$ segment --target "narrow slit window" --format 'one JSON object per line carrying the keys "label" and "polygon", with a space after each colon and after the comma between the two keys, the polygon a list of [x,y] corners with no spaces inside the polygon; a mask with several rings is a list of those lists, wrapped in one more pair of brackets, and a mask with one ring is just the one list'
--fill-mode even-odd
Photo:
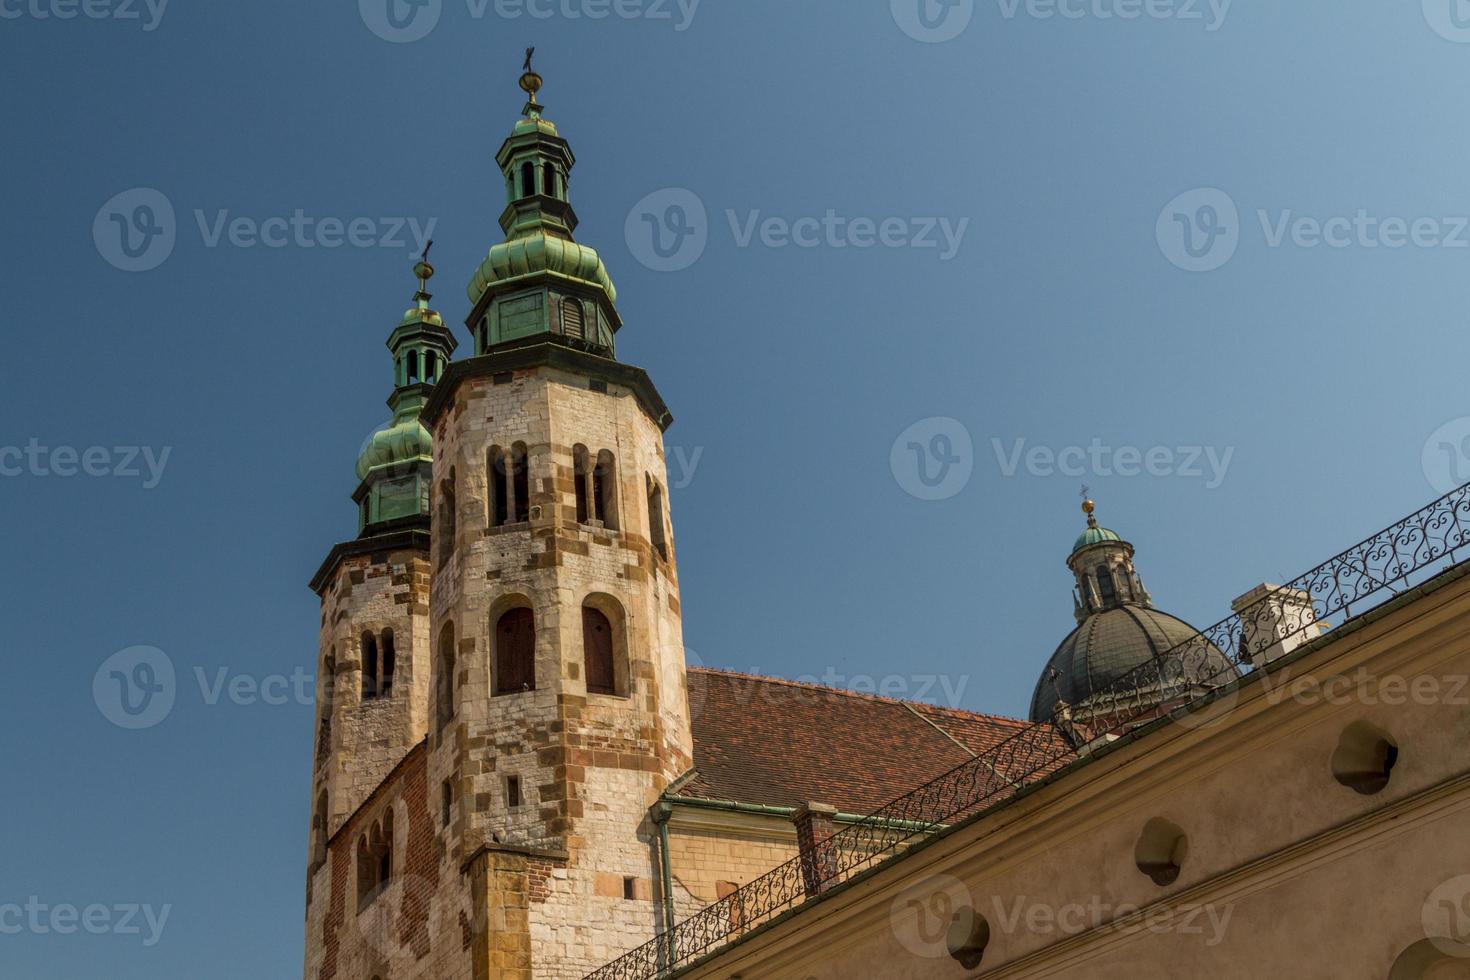
{"label": "narrow slit window", "polygon": [[370,632],[363,632],[361,639],[361,693],[364,700],[374,699],[378,694],[378,651],[376,639]]}
{"label": "narrow slit window", "polygon": [[522,805],[520,776],[507,776],[506,785],[506,793],[507,809],[513,809],[517,808]]}
{"label": "narrow slit window", "polygon": [[667,561],[668,557],[667,541],[664,526],[664,515],[663,492],[661,487],[650,479],[648,495],[648,513],[650,537],[651,544],[660,557]]}
{"label": "narrow slit window", "polygon": [[529,521],[529,480],[527,448],[524,443],[516,443],[512,450],[512,469],[514,508],[514,521],[519,522]]}
{"label": "narrow slit window", "polygon": [[573,448],[574,464],[574,485],[576,520],[580,524],[585,524],[589,522],[588,465],[588,451],[585,446],[578,445]]}
{"label": "narrow slit window", "polygon": [[392,629],[386,629],[382,635],[380,651],[380,681],[378,686],[379,696],[388,697],[392,694],[396,661],[395,638]]}
{"label": "narrow slit window", "polygon": [[598,454],[593,483],[593,495],[596,519],[602,522],[609,529],[617,529],[616,486],[617,488],[615,461],[612,453],[606,449]]}
{"label": "narrow slit window", "polygon": [[505,525],[508,521],[507,459],[503,450],[498,446],[493,446],[489,453],[488,465],[489,473],[491,525],[497,527]]}

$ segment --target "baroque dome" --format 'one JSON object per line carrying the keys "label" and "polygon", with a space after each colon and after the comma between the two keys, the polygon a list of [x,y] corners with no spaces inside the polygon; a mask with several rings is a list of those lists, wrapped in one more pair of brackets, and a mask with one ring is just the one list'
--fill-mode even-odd
{"label": "baroque dome", "polygon": [[[1141,667],[1151,662],[1163,664],[1165,654],[1197,637],[1199,632],[1188,623],[1165,612],[1138,604],[1126,604],[1088,615],[1059,645],[1044,669],[1033,694],[1030,711],[1031,721],[1049,721],[1058,702],[1079,705],[1098,693],[1107,692],[1137,670],[1146,687],[1157,679]],[[1231,668],[1231,660],[1210,643],[1201,657],[1193,648],[1190,656],[1182,660],[1181,676],[1170,678],[1183,683],[1207,682]]]}

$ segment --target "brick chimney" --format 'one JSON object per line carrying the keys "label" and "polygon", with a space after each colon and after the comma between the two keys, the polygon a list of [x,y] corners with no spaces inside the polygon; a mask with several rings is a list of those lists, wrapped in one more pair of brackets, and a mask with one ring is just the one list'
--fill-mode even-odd
{"label": "brick chimney", "polygon": [[837,867],[835,850],[826,844],[835,833],[836,808],[816,802],[808,802],[799,807],[793,815],[801,861],[801,868],[806,892],[810,897],[819,894],[836,884]]}
{"label": "brick chimney", "polygon": [[1309,594],[1302,590],[1263,583],[1233,601],[1232,608],[1242,619],[1242,648],[1239,652],[1242,660],[1247,660],[1255,667],[1260,668],[1284,656],[1323,633],[1323,624],[1319,623]]}

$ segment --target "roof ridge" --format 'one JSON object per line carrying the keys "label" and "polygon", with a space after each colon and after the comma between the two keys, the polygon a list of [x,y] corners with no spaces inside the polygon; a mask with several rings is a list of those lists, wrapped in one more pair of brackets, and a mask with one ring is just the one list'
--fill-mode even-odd
{"label": "roof ridge", "polygon": [[970,711],[965,709],[931,704],[927,702],[885,696],[817,683],[802,682],[780,677],[706,666],[687,667],[687,672],[712,674],[728,677],[758,681],[903,707],[911,706],[959,715],[971,718],[1026,724],[1024,719],[988,713]]}

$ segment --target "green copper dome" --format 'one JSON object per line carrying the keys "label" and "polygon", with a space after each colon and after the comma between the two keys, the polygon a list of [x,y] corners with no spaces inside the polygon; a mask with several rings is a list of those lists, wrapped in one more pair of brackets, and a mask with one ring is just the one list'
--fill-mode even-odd
{"label": "green copper dome", "polygon": [[487,289],[521,277],[543,272],[549,272],[602,287],[611,303],[616,301],[616,290],[602,260],[594,248],[539,231],[528,236],[515,238],[494,245],[475,273],[467,290],[470,303],[477,304]]}
{"label": "green copper dome", "polygon": [[1074,554],[1082,549],[1105,542],[1122,542],[1121,537],[1112,530],[1098,526],[1090,526],[1077,538],[1072,549]]}
{"label": "green copper dome", "polygon": [[422,460],[427,461],[432,460],[432,438],[430,432],[419,422],[416,412],[412,417],[404,418],[376,431],[364,447],[357,460],[356,471],[359,480],[366,480],[371,472],[380,467],[401,465]]}

